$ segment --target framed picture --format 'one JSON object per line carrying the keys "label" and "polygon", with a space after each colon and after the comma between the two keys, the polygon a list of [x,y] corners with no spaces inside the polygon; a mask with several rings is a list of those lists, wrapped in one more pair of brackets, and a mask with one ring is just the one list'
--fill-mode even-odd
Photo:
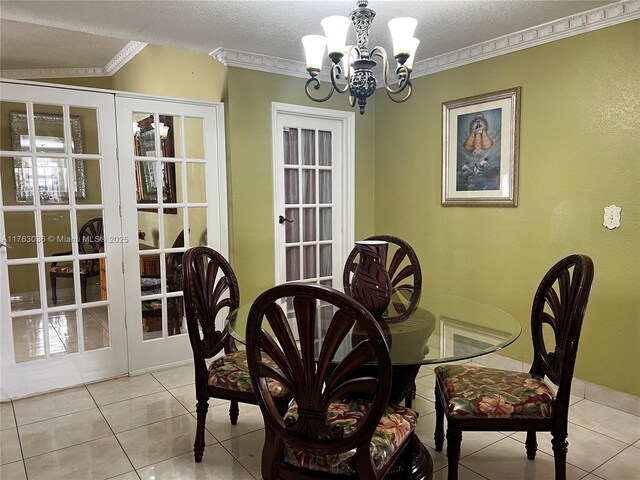
{"label": "framed picture", "polygon": [[442,206],[499,206],[516,207],[518,198],[518,172],[520,105],[521,87],[514,88],[442,103]]}

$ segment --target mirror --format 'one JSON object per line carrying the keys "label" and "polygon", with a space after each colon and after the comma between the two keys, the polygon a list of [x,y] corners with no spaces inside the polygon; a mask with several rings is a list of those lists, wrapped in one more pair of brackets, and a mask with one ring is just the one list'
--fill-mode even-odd
{"label": "mirror", "polygon": [[[175,164],[171,162],[152,160],[148,161],[138,160],[136,164],[136,194],[138,203],[158,203],[158,195],[161,194],[163,203],[176,203],[176,179]],[[134,122],[134,155],[138,157],[154,157],[171,158],[175,157],[173,117],[166,115],[159,115],[158,125],[155,124],[153,115],[149,115]],[[156,155],[156,135],[158,131],[160,136],[160,154]],[[176,209],[164,209],[164,213],[176,214]],[[149,210],[157,213],[157,209]]]}
{"label": "mirror", "polygon": [[[26,112],[10,111],[9,115],[12,147],[13,151],[28,151],[56,153],[66,153],[64,136],[59,136],[64,130],[63,116],[58,114],[34,113],[34,120],[35,132],[42,135],[35,135],[35,148],[31,149],[28,127],[28,118]],[[38,189],[40,198],[45,203],[69,203],[68,170],[70,159],[66,157],[59,157],[53,158],[37,156]],[[31,157],[14,157],[14,172],[16,201],[22,203],[33,203],[34,187],[34,175]],[[86,199],[86,190],[84,166],[84,161],[80,159],[74,159],[75,171],[74,179],[75,183],[74,187],[76,199]],[[79,116],[70,116],[72,154],[83,154],[83,148],[81,128],[81,120]]]}

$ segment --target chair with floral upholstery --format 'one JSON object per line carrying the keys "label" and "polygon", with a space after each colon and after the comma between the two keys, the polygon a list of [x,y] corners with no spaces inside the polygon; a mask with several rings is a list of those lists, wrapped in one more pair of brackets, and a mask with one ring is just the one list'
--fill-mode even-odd
{"label": "chair with floral upholstery", "polygon": [[[223,315],[239,307],[239,289],[236,277],[230,265],[222,255],[210,248],[201,246],[190,248],[185,252],[182,263],[184,286],[185,312],[189,337],[193,352],[195,367],[195,377],[197,424],[194,452],[195,462],[201,462],[204,451],[205,422],[208,410],[208,399],[214,397],[231,401],[229,412],[231,423],[236,425],[239,413],[238,402],[256,404],[257,400],[250,381],[245,352],[238,350],[232,337],[226,330],[216,328],[216,319],[220,318],[220,325],[225,324]],[[280,411],[285,411],[289,399],[288,394],[281,384],[273,381],[270,386]],[[208,367],[206,360],[218,356]]]}
{"label": "chair with floral upholstery", "polygon": [[[104,244],[103,231],[103,220],[100,216],[89,220],[80,228],[78,238],[78,255],[84,255],[98,253]],[[88,278],[100,275],[100,259],[91,259],[85,260],[79,259],[79,270],[81,290],[81,298],[82,302],[87,302],[87,282]],[[73,280],[74,274],[74,270],[72,262],[63,262],[66,264],[60,266],[58,261],[51,263],[49,270],[49,275],[52,294],[52,302],[55,306],[58,300],[57,291],[57,278],[69,278]],[[67,252],[56,253],[52,256],[61,256],[72,255],[73,251],[65,251]]]}
{"label": "chair with floral upholstery", "polygon": [[[247,357],[252,383],[265,419],[265,441],[262,454],[262,477],[267,480],[288,479],[379,479],[385,477],[399,460],[411,454],[411,442],[417,421],[417,413],[407,408],[388,404],[391,386],[391,361],[381,328],[367,310],[353,299],[332,288],[314,284],[288,283],[269,289],[256,299],[250,310],[247,325]],[[291,393],[293,400],[284,415],[277,410],[270,382],[278,381]],[[377,365],[377,376],[371,376],[359,370],[364,364]],[[336,354],[346,342],[352,342],[343,357],[336,362]],[[350,333],[356,327],[360,333],[355,341]],[[285,313],[281,305],[290,305],[292,312]]]}
{"label": "chair with floral upholstery", "polygon": [[[534,353],[533,364],[528,373],[463,365],[449,365],[436,367],[436,417],[435,444],[437,452],[442,450],[444,439],[443,423],[445,415],[447,419],[447,434],[448,480],[457,480],[462,431],[526,431],[526,450],[528,459],[533,460],[537,450],[536,431],[551,432],[555,464],[555,480],[566,480],[566,470],[568,414],[570,392],[579,338],[593,279],[593,263],[589,257],[582,255],[571,255],[560,261],[550,269],[541,282],[533,300],[531,325]],[[556,340],[550,352],[545,344],[545,338]],[[545,375],[557,388],[557,394],[544,380]],[[548,329],[547,335],[543,335],[543,329]]]}

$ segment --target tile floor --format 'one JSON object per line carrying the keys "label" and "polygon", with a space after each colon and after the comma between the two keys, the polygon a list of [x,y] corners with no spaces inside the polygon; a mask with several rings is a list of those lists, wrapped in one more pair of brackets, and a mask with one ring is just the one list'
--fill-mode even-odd
{"label": "tile floor", "polygon": [[[227,401],[211,400],[207,424],[206,448],[202,464],[194,464],[192,450],[196,423],[192,367],[187,366],[129,378],[121,378],[1,404],[0,416],[1,424],[0,476],[2,480],[101,479],[182,479],[251,480],[260,478],[260,455],[263,439],[263,424],[259,407],[241,404],[238,426],[229,425]],[[593,402],[575,397],[570,410],[570,428],[567,476],[569,480],[585,479],[640,480],[640,418]],[[540,435],[538,456],[532,463],[525,458],[524,434],[509,432],[473,432],[464,434],[460,470],[460,480],[549,480],[553,478],[553,462],[548,435]],[[421,413],[417,432],[434,457],[434,480],[447,479],[446,456],[433,451],[434,405],[432,400],[434,382],[433,369],[424,367],[417,381],[418,396],[414,407]]]}

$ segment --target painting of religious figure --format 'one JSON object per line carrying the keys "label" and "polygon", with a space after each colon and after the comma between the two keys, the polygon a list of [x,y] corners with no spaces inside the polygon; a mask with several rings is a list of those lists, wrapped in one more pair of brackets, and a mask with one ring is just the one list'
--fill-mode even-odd
{"label": "painting of religious figure", "polygon": [[443,206],[517,206],[517,177],[519,132],[520,87],[443,103],[443,173],[442,202]]}

